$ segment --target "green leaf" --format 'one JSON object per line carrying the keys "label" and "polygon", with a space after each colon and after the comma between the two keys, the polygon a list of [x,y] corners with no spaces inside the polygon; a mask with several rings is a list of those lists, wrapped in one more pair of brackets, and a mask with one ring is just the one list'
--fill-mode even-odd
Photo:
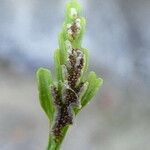
{"label": "green leaf", "polygon": [[103,80],[101,78],[97,78],[95,73],[94,72],[90,72],[90,74],[87,80],[87,81],[89,84],[89,85],[86,92],[85,93],[82,99],[81,98],[81,102],[82,108],[87,105],[90,101],[96,94],[99,89],[103,83]]}
{"label": "green leaf", "polygon": [[[60,52],[57,48],[57,50],[55,50],[54,57],[55,65],[56,77],[58,81],[63,80],[62,69],[60,59]],[[61,55],[61,57],[62,57],[62,56]]]}
{"label": "green leaf", "polygon": [[66,50],[65,41],[66,39],[64,34],[63,33],[62,31],[59,35],[59,51],[60,57],[59,55],[60,59],[60,63],[61,65],[65,63],[66,59],[66,54],[67,54]]}
{"label": "green leaf", "polygon": [[84,54],[84,58],[85,62],[82,74],[80,80],[81,81],[83,81],[85,75],[88,68],[89,61],[89,57],[88,50],[83,48],[82,49],[82,50]]}
{"label": "green leaf", "polygon": [[70,15],[71,13],[71,9],[74,8],[77,10],[78,15],[79,15],[81,11],[81,7],[78,3],[77,0],[72,0],[71,2],[66,5],[66,15],[65,20],[66,22],[70,22],[72,19]]}
{"label": "green leaf", "polygon": [[52,82],[51,72],[47,69],[41,68],[39,68],[36,74],[37,75],[38,89],[39,93],[39,97],[40,103],[44,111],[48,117],[50,121],[50,123],[52,123],[54,111],[53,103],[52,100],[52,96],[50,92],[50,85]]}

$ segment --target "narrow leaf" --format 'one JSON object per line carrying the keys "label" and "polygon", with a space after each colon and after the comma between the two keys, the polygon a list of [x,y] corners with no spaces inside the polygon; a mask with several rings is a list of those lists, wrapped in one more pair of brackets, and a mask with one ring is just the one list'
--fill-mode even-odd
{"label": "narrow leaf", "polygon": [[63,78],[62,73],[62,69],[60,59],[60,51],[57,49],[55,52],[54,57],[55,65],[56,77],[58,81],[62,80]]}
{"label": "narrow leaf", "polygon": [[85,60],[84,64],[85,62],[82,74],[80,80],[81,82],[83,80],[85,75],[88,68],[89,61],[89,57],[88,50],[83,48],[82,49],[82,50],[84,54],[84,62]]}
{"label": "narrow leaf", "polygon": [[82,107],[83,107],[88,104],[90,100],[94,97],[101,86],[103,82],[104,81],[100,78],[97,78],[95,73],[93,72],[91,72],[87,80],[87,81],[89,84],[88,88],[86,92],[81,100],[81,103]]}
{"label": "narrow leaf", "polygon": [[37,74],[36,72],[38,85],[39,97],[40,103],[44,111],[48,117],[51,123],[52,123],[54,110],[52,102],[52,96],[50,92],[50,88],[49,87],[52,82],[52,79],[50,71],[48,69],[40,68],[39,70],[38,68]]}
{"label": "narrow leaf", "polygon": [[81,10],[81,6],[78,4],[76,0],[72,0],[72,2],[68,3],[66,6],[66,16],[65,20],[66,22],[70,22],[72,19],[73,18],[69,15],[71,14],[71,10],[72,8],[76,9],[78,14],[80,14]]}
{"label": "narrow leaf", "polygon": [[66,39],[64,34],[61,32],[59,35],[59,51],[60,57],[59,55],[60,59],[60,64],[64,64],[66,60],[66,53],[67,55],[66,51],[65,40]]}

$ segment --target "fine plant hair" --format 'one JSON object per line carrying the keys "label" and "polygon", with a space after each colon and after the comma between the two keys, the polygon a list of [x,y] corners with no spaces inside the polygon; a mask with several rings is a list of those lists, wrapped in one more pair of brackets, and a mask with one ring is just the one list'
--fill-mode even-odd
{"label": "fine plant hair", "polygon": [[98,90],[101,86],[103,82],[102,78],[98,78],[94,72],[90,72],[88,76],[86,74],[88,67],[88,50],[82,47],[82,38],[85,30],[85,26],[86,22],[84,18],[80,16],[81,12],[81,7],[76,0],[72,0],[71,2],[67,4],[66,8],[65,19],[63,25],[62,30],[59,35],[59,48],[55,50],[54,58],[55,64],[55,77],[52,77],[50,70],[43,68],[39,68],[36,74],[37,76],[38,87],[40,104],[48,118],[49,122],[49,139],[48,143],[47,150],[59,150],[69,128],[73,123],[75,118],[78,114],[91,100],[96,94]]}

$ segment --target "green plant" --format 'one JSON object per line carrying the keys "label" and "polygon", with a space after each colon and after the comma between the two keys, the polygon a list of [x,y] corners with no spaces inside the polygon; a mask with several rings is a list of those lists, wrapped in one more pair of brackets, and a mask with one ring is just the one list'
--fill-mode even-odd
{"label": "green plant", "polygon": [[83,35],[85,30],[85,19],[80,16],[81,8],[79,4],[78,4],[76,0],[72,0],[71,2],[67,4],[65,20],[63,26],[62,32],[59,35],[59,49],[56,49],[54,57],[55,63],[56,73],[56,77],[53,81],[50,70],[42,68],[39,68],[37,72],[37,76],[39,95],[40,103],[47,116],[49,120],[50,129],[49,140],[47,150],[59,150],[65,136],[69,128],[73,123],[74,118],[90,101],[93,98],[100,87],[104,81],[102,79],[98,78],[94,72],[90,72],[89,76],[86,79],[86,73],[88,66],[88,53],[87,49],[82,48],[81,44]]}

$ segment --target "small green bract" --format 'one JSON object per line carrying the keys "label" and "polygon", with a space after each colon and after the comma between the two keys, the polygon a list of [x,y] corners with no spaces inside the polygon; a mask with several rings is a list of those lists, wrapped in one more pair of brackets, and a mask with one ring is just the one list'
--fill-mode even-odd
{"label": "small green bract", "polygon": [[61,33],[59,35],[59,48],[55,50],[54,58],[55,62],[56,77],[53,80],[50,70],[43,68],[39,68],[37,72],[37,76],[39,95],[40,103],[49,120],[50,127],[49,140],[47,150],[59,150],[62,142],[65,136],[70,125],[72,125],[75,117],[90,101],[95,95],[103,82],[102,78],[98,78],[94,72],[90,72],[89,76],[86,78],[86,73],[88,66],[88,52],[86,48],[82,48],[81,44],[83,35],[85,30],[85,19],[80,16],[81,7],[76,0],[72,0],[71,2],[67,4],[65,20],[63,24],[63,28]]}

